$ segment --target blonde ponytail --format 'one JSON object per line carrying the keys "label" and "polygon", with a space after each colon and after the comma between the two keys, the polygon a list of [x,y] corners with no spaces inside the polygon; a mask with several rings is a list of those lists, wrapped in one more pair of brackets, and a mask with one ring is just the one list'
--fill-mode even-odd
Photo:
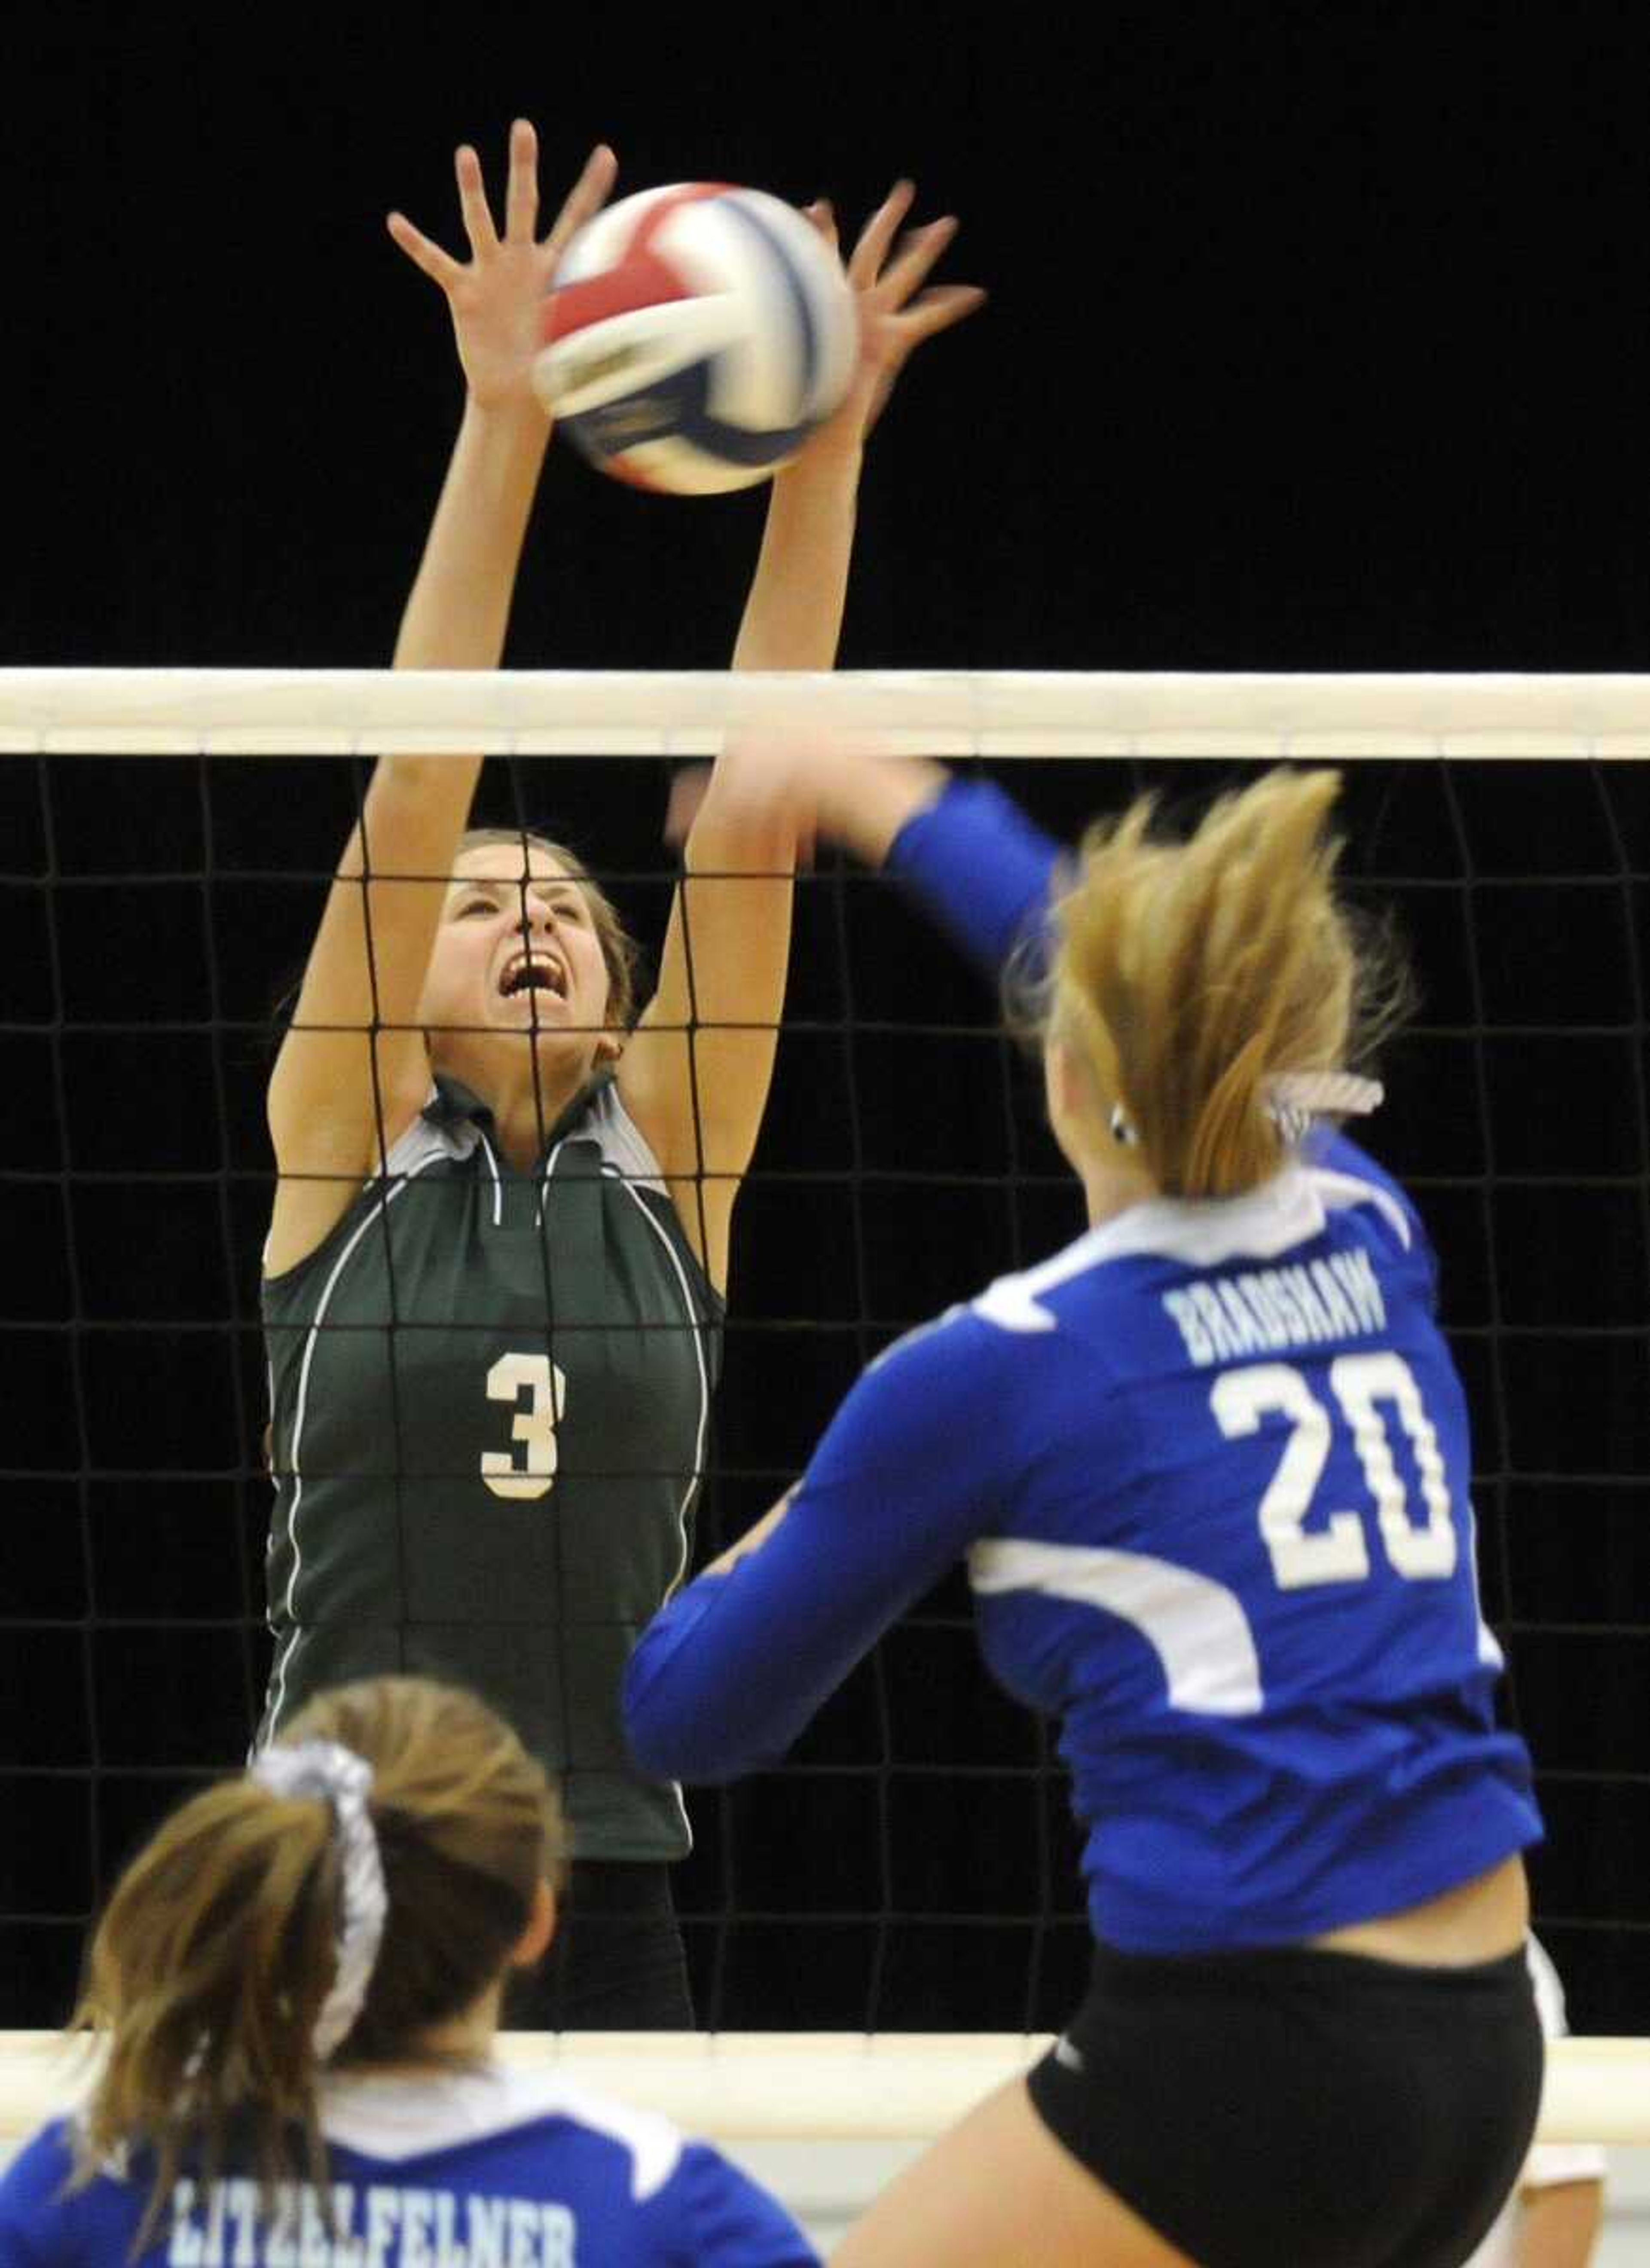
{"label": "blonde ponytail", "polygon": [[1085,842],[1079,879],[1058,907],[1058,944],[1052,981],[1052,1028],[1086,1060],[1108,1110],[1115,1108],[1158,1189],[1182,1200],[1230,1198],[1270,1179],[1285,1160],[1287,1116],[1275,1106],[1280,1079],[1337,1071],[1395,1020],[1399,989],[1389,976],[1389,954],[1361,945],[1334,888],[1339,846],[1324,831],[1340,783],[1334,771],[1276,771],[1214,805],[1189,840],[1175,843],[1153,835],[1153,799],[1140,798],[1117,821],[1095,827]]}

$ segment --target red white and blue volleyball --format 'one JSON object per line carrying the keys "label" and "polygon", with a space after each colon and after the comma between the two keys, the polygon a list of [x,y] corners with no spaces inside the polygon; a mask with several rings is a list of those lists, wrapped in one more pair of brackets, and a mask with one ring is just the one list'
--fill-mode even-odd
{"label": "red white and blue volleyball", "polygon": [[682,494],[714,493],[755,484],[787,462],[844,398],[858,358],[856,305],[836,254],[801,214],[770,194],[719,184],[694,182],[658,188],[628,197],[595,217],[569,241],[545,305],[534,388],[563,431],[599,469],[642,488]]}

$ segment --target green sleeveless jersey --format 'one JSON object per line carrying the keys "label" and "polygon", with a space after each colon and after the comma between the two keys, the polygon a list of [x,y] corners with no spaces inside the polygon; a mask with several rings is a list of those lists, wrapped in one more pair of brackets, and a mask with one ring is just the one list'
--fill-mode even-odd
{"label": "green sleeveless jersey", "polygon": [[640,1776],[629,1763],[618,1705],[622,1671],[638,1632],[685,1572],[719,1347],[722,1306],[688,1244],[654,1159],[610,1081],[586,1093],[556,1126],[533,1174],[517,1174],[500,1156],[490,1113],[457,1083],[438,1079],[429,1104],[318,1251],[263,1286],[276,1494],[268,1566],[269,1618],[276,1643],[261,1742],[321,1688],[384,1673],[424,1674],[473,1689],[509,1719],[559,1784],[577,1856],[640,1861],[681,1857],[690,1843],[679,1789]]}

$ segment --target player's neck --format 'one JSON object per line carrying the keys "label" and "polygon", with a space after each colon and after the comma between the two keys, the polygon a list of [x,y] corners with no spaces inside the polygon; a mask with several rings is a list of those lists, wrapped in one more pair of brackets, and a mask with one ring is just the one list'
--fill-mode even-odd
{"label": "player's neck", "polygon": [[1089,1227],[1099,1227],[1137,1205],[1149,1201],[1160,1194],[1149,1175],[1138,1167],[1120,1165],[1109,1158],[1083,1160],[1078,1167],[1084,1190]]}
{"label": "player's neck", "polygon": [[418,2059],[443,2063],[485,2063],[490,2058],[497,2038],[500,2009],[500,1989],[496,1987],[474,2008],[434,2027],[420,2036],[417,2043]]}
{"label": "player's neck", "polygon": [[527,1076],[498,1085],[488,1097],[502,1156],[519,1173],[532,1174],[543,1154],[548,1135],[589,1079],[591,1066],[580,1057],[571,1057],[564,1063],[541,1050],[536,1079],[528,1066]]}
{"label": "player's neck", "polygon": [[502,2003],[503,1981],[501,1977],[468,2008],[417,2034],[407,2043],[405,2052],[382,2063],[356,2068],[402,2075],[419,2074],[490,2063],[496,2043]]}
{"label": "player's neck", "polygon": [[578,1034],[541,1035],[535,1047],[527,1044],[528,1035],[488,1035],[472,1041],[468,1035],[447,1035],[431,1064],[438,1073],[459,1084],[485,1107],[491,1117],[497,1147],[517,1173],[532,1174],[541,1158],[550,1131],[615,1050]]}

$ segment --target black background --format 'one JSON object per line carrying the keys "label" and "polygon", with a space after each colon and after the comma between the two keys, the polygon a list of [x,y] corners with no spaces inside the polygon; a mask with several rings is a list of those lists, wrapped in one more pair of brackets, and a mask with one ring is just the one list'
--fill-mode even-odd
{"label": "black background", "polygon": [[[1645,107],[1627,8],[1593,7],[1516,46],[1500,9],[1158,5],[1075,11],[626,14],[60,11],[8,29],[7,571],[0,578],[0,659],[8,663],[372,665],[387,659],[460,403],[443,308],[382,232],[392,203],[456,247],[451,146],[474,139],[495,182],[511,115],[540,124],[548,205],[598,136],[618,149],[622,188],[715,175],[864,213],[899,171],[965,225],[947,273],[989,286],[989,309],[913,365],[872,446],[842,661],[847,667],[1644,669],[1650,652]],[[26,2025],[61,2015],[98,1882],[189,1774],[235,1759],[261,1677],[255,1257],[268,1205],[261,1026],[306,937],[356,791],[343,763],[0,760],[3,1433],[0,2016]],[[1650,2031],[1650,1526],[1646,1518],[1650,1167],[1645,1013],[1650,800],[1638,767],[1355,767],[1347,798],[1352,870],[1400,909],[1426,998],[1420,1028],[1396,1051],[1376,1146],[1416,1184],[1445,1257],[1447,1314],[1475,1402],[1486,1605],[1503,1632],[1552,1831],[1535,1884],[1580,2029]],[[855,1366],[894,1330],[1070,1233],[1077,1210],[982,990],[873,884],[827,871],[803,889],[792,1008],[769,1129],[738,1225],[711,1541],[788,1479]],[[1049,2025],[1070,2002],[1083,1945],[1071,1833],[1039,1730],[985,1686],[950,1586],[832,1704],[787,1777],[702,1800],[681,1893],[704,2011],[730,2025]],[[509,659],[541,666],[718,666],[727,659],[760,526],[761,496],[687,504],[634,496],[554,450],[524,566]],[[498,767],[487,815],[526,808],[591,853],[650,939],[663,901],[661,768]],[[1066,832],[1144,775],[1102,765],[1015,767],[1016,791]]]}

